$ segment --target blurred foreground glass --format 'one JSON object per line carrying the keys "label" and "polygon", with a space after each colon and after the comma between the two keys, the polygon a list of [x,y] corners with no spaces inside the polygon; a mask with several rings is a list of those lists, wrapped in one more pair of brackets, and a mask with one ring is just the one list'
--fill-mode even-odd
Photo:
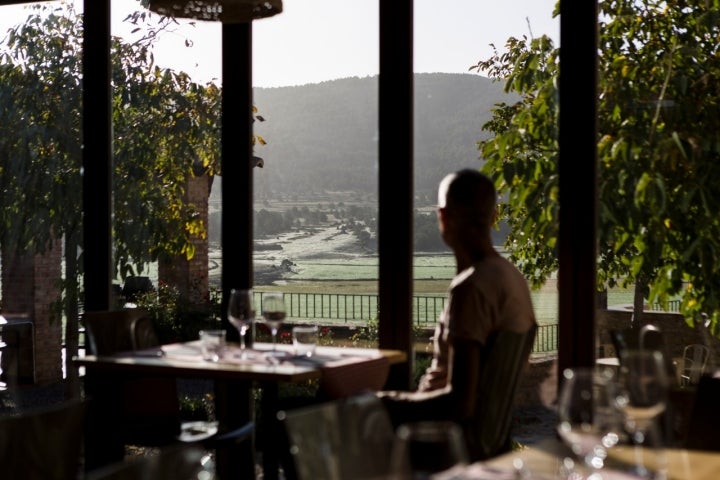
{"label": "blurred foreground glass", "polygon": [[660,351],[647,349],[642,350],[630,350],[622,352],[620,356],[620,367],[618,375],[618,389],[616,397],[616,403],[623,415],[625,427],[631,434],[635,447],[635,473],[644,477],[651,474],[644,462],[642,446],[652,446],[646,442],[651,439],[656,450],[661,447],[657,421],[658,417],[665,411],[667,402],[668,379],[665,368],[664,357]]}
{"label": "blurred foreground glass", "polygon": [[226,330],[200,330],[199,335],[201,346],[202,356],[203,360],[216,362],[222,358],[223,356],[226,344]]}
{"label": "blurred foreground glass", "polygon": [[[590,474],[586,478],[590,480],[598,480],[602,478],[598,472],[604,465],[608,449],[617,444],[621,425],[619,413],[615,407],[615,386],[612,376],[612,369],[588,368],[571,368],[563,370],[563,379],[558,402],[558,412],[559,422],[557,430],[560,437],[577,458],[581,459],[590,470]],[[579,472],[575,472],[576,478],[581,478]]]}
{"label": "blurred foreground glass", "polygon": [[391,478],[401,480],[425,480],[431,478],[431,476],[458,466],[468,465],[468,456],[462,432],[458,426],[452,422],[438,421],[425,421],[403,424],[398,427],[392,450],[391,467]]}
{"label": "blurred foreground glass", "polygon": [[314,354],[318,341],[318,327],[315,325],[310,325],[306,326],[293,326],[292,333],[293,343],[296,355],[310,357]]}

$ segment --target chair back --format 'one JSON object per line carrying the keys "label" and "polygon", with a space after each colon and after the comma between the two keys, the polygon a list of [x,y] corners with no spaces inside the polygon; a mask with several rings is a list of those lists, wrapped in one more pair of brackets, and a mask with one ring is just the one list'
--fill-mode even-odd
{"label": "chair back", "polygon": [[394,439],[394,430],[386,409],[380,400],[374,394],[364,394],[281,412],[278,417],[284,426],[288,439],[296,475],[299,480],[355,480],[375,478],[381,478],[389,472],[391,451]]}
{"label": "chair back", "polygon": [[695,385],[699,382],[700,378],[705,372],[710,352],[708,347],[702,344],[691,344],[684,347],[683,352],[681,383],[682,386]]}
{"label": "chair back", "polygon": [[675,368],[672,362],[672,358],[668,351],[663,332],[653,325],[649,324],[641,327],[632,327],[624,329],[611,330],[610,335],[619,359],[622,357],[622,351],[645,349],[658,351],[662,353],[666,372],[668,379],[675,379]]}
{"label": "chair back", "polygon": [[464,432],[470,461],[483,460],[511,450],[510,434],[515,395],[523,372],[527,365],[534,341],[537,327],[533,326],[529,331],[522,333],[507,331],[495,332],[489,337],[483,352],[483,365],[477,393],[478,404],[473,419],[460,424]]}
{"label": "chair back", "polygon": [[82,400],[72,400],[60,404],[25,411],[0,417],[0,477],[11,479],[38,480],[65,480],[79,478],[82,471],[82,446],[86,407]]}
{"label": "chair back", "polygon": [[106,355],[152,347],[159,345],[152,320],[146,310],[134,308],[115,311],[89,311],[84,313],[82,319],[86,329],[88,353],[95,355]]}
{"label": "chair back", "polygon": [[[115,384],[104,387],[114,389],[121,402],[122,416],[118,424],[125,442],[151,446],[162,445],[174,442],[181,432],[180,404],[176,379],[171,377],[150,375],[139,376],[135,375]],[[89,354],[110,355],[117,353],[134,351],[159,345],[152,320],[147,311],[134,308],[115,311],[91,311],[83,313],[83,320],[86,330]]]}

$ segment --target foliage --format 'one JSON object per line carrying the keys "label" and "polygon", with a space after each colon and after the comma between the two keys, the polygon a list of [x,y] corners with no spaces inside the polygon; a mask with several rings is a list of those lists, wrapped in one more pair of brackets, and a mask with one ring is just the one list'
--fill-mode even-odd
{"label": "foliage", "polygon": [[354,347],[361,343],[372,342],[377,342],[379,337],[379,318],[375,317],[367,320],[365,324],[357,329],[357,330],[350,338]]}
{"label": "foliage", "polygon": [[201,395],[183,395],[179,397],[180,411],[180,416],[183,421],[215,421],[214,397],[214,393],[205,393]]}
{"label": "foliage", "polygon": [[[58,239],[64,239],[66,278],[63,283],[69,362],[77,345],[78,301],[82,294],[78,288],[83,271],[82,256],[83,134],[83,120],[82,69],[83,17],[75,13],[72,2],[64,1],[57,5],[32,5],[25,23],[10,29],[0,41],[0,204],[0,245],[8,259],[28,253],[43,253]],[[190,259],[195,253],[193,240],[206,238],[206,228],[197,207],[186,202],[186,185],[194,178],[211,179],[219,173],[220,131],[220,89],[212,83],[202,86],[191,81],[186,73],[155,67],[152,50],[154,39],[174,26],[174,19],[152,17],[144,10],[128,16],[125,20],[138,26],[139,39],[126,43],[116,37],[111,38],[111,105],[113,132],[113,264],[115,277],[141,274],[150,262],[181,256]],[[252,144],[265,144],[263,137],[255,136]],[[253,120],[263,121],[254,109]],[[262,166],[262,158],[252,159]]]}
{"label": "foliage", "polygon": [[[115,37],[111,38],[113,154],[113,237],[115,273],[121,278],[142,273],[149,263],[164,257],[184,256],[189,259],[195,254],[192,239],[206,237],[206,228],[199,216],[197,206],[187,203],[185,199],[187,180],[198,177],[212,178],[220,173],[220,126],[221,90],[213,83],[202,85],[193,82],[186,73],[160,68],[154,64],[153,43],[158,36],[172,29],[175,20],[138,11],[125,18],[143,35],[131,42]],[[34,5],[26,22],[11,29],[2,41],[0,73],[0,180],[3,194],[0,198],[0,217],[4,246],[14,242],[22,248],[42,252],[52,240],[70,232],[81,232],[82,193],[82,15],[77,15],[70,1],[54,6]],[[253,144],[265,145],[262,136],[253,136]],[[253,120],[264,121],[254,108]]]}
{"label": "foliage", "polygon": [[425,353],[421,354],[416,351],[415,356],[413,375],[412,379],[411,388],[417,388],[420,382],[421,377],[422,377],[427,369],[430,365],[432,360],[432,355]]}
{"label": "foliage", "polygon": [[[707,312],[716,331],[720,316],[720,224],[717,217],[720,199],[716,186],[720,180],[720,119],[717,115],[720,87],[720,43],[720,3],[695,0],[680,2],[618,0],[601,0],[599,29],[598,132],[598,264],[599,288],[632,284],[649,286],[639,293],[660,304],[679,294],[682,299],[682,312],[691,325]],[[557,137],[559,51],[548,37],[508,39],[506,53],[495,52],[491,58],[471,68],[505,81],[506,91],[521,95],[515,104],[499,104],[484,128],[495,136],[478,144],[486,164],[482,169],[492,177],[504,199],[500,212],[512,228],[506,243],[512,258],[535,285],[541,284],[557,267],[558,200]]]}
{"label": "foliage", "polygon": [[[2,41],[4,48],[0,56],[0,189],[0,231],[4,252],[44,252],[57,237],[80,230],[81,193],[81,173],[80,57],[71,53],[80,49],[81,31],[72,18],[52,15],[43,20],[39,15],[29,17],[25,24],[10,31]],[[52,32],[62,32],[53,35],[53,41],[48,41]]]}
{"label": "foliage", "polygon": [[152,291],[139,295],[136,302],[137,307],[147,310],[153,319],[161,344],[198,339],[199,331],[204,328],[221,328],[220,311],[221,292],[217,290],[211,290],[209,306],[207,310],[200,309],[195,305],[189,304],[187,300],[183,298],[175,287],[160,282],[157,291]]}

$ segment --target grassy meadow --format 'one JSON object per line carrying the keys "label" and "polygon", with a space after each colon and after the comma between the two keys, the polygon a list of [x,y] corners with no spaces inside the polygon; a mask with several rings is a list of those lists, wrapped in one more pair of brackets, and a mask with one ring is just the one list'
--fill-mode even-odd
{"label": "grassy meadow", "polygon": [[[257,291],[280,290],[286,292],[376,294],[378,290],[377,278],[378,272],[377,256],[360,256],[355,258],[330,259],[318,258],[296,260],[296,272],[270,285],[256,286]],[[445,295],[450,280],[455,272],[454,258],[447,254],[416,254],[413,261],[414,273],[413,294],[418,295]],[[550,278],[541,289],[531,291],[536,316],[540,324],[550,324],[557,323],[557,313],[558,295],[556,278]],[[632,303],[632,290],[628,289],[614,288],[608,294],[608,305]]]}

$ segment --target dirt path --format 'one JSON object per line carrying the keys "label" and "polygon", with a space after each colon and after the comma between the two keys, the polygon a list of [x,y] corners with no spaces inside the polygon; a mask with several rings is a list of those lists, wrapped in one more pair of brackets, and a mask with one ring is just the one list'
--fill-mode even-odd
{"label": "dirt path", "polygon": [[[335,227],[318,227],[279,235],[274,238],[259,240],[255,242],[254,257],[254,284],[259,285],[269,285],[288,277],[292,274],[293,265],[297,260],[317,258],[352,258],[366,254],[354,235],[339,230]],[[210,264],[218,266],[210,269],[209,275],[211,284],[220,285],[220,277],[221,251],[217,249],[210,249]]]}

